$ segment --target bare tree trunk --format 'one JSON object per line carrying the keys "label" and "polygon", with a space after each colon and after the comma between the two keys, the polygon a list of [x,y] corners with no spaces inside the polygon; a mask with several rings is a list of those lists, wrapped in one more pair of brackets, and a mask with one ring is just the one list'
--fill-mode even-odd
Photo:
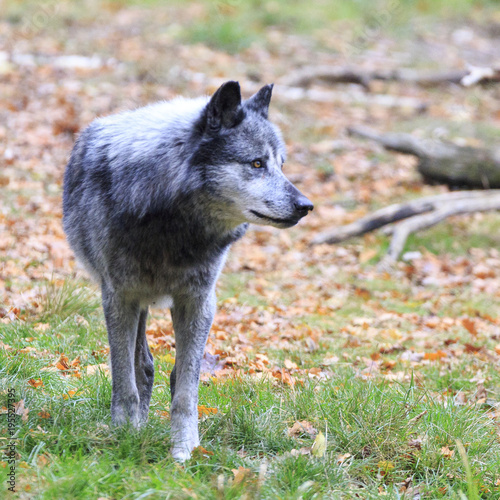
{"label": "bare tree trunk", "polygon": [[466,146],[458,146],[452,143],[434,140],[417,138],[409,134],[399,133],[392,133],[380,134],[368,128],[360,127],[352,127],[348,129],[351,134],[371,139],[383,145],[386,149],[417,156],[419,158],[418,169],[426,182],[433,184],[443,184],[454,187],[481,188],[485,189],[500,188],[500,149],[475,148]]}

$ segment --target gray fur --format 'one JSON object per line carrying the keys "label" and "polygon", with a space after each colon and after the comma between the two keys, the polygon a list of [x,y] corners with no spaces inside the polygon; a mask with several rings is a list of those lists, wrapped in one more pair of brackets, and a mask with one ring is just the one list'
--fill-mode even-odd
{"label": "gray fur", "polygon": [[173,455],[177,460],[187,460],[193,447],[198,446],[197,407],[200,365],[215,309],[215,285],[231,244],[244,234],[249,222],[285,228],[295,224],[312,209],[312,204],[286,178],[280,170],[286,154],[280,131],[266,119],[273,86],[266,86],[248,100],[242,102],[238,82],[227,82],[210,98],[178,99],[95,120],[80,136],[75,145],[65,173],[63,202],[65,231],[75,254],[100,284],[110,346],[113,388],[111,411],[113,424],[120,425],[128,422],[137,427],[147,421],[154,376],[153,360],[145,336],[148,306],[165,300],[171,307],[176,340],[176,361],[171,377],[171,411]]}

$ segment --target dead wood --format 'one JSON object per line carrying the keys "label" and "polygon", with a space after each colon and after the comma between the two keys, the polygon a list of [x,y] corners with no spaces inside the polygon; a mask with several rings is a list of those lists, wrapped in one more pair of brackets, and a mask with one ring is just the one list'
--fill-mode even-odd
{"label": "dead wood", "polygon": [[429,139],[418,138],[409,134],[399,133],[389,133],[381,134],[368,128],[360,127],[352,127],[348,129],[349,133],[376,141],[387,149],[416,156],[420,159],[417,168],[426,182],[433,184],[443,184],[453,187],[481,188],[485,189],[500,188],[500,148],[477,148],[466,146],[459,146],[450,142],[445,142]]}
{"label": "dead wood", "polygon": [[[380,106],[386,108],[406,108],[414,111],[418,113],[423,112],[428,108],[428,103],[418,98],[407,96],[400,96],[385,94],[370,94],[360,90],[352,90],[347,91],[323,89],[309,89],[301,87],[276,84],[273,90],[273,98],[285,101],[300,101],[304,100],[319,103],[324,103],[333,104],[338,103],[348,105]],[[218,87],[227,80],[226,78],[214,77],[208,77],[201,81],[206,85],[214,88]],[[248,80],[241,85],[250,92],[257,92],[263,84]],[[195,80],[194,74],[186,70],[183,73],[187,79]]]}
{"label": "dead wood", "polygon": [[413,217],[402,222],[394,227],[393,235],[388,252],[379,265],[382,268],[388,268],[397,260],[403,249],[409,235],[418,231],[429,228],[451,216],[470,213],[496,210],[500,210],[500,191],[497,190],[493,191],[479,191],[480,196],[466,200],[462,200],[450,201],[441,205],[437,203],[437,209],[429,213]]}
{"label": "dead wood", "polygon": [[399,69],[388,71],[379,70],[369,71],[351,67],[339,67],[323,65],[319,66],[308,66],[295,71],[283,78],[281,84],[294,87],[308,87],[317,81],[329,84],[344,83],[354,83],[362,85],[365,89],[369,90],[370,82],[374,80],[392,81],[416,84],[425,87],[431,87],[444,84],[459,84],[466,86],[495,82],[500,82],[500,68],[495,68],[470,66],[466,69],[460,70],[430,71],[418,71],[411,69]]}
{"label": "dead wood", "polygon": [[413,200],[409,202],[390,205],[374,212],[350,224],[338,227],[331,228],[319,234],[312,240],[312,244],[319,244],[326,243],[331,244],[341,242],[353,237],[362,235],[392,223],[418,215],[433,211],[452,202],[466,204],[472,200],[482,199],[486,196],[500,196],[500,190],[491,190],[489,191],[458,191],[441,194]]}
{"label": "dead wood", "polygon": [[396,261],[403,249],[409,235],[417,231],[428,228],[453,215],[495,210],[500,210],[500,190],[482,190],[478,191],[457,191],[423,198],[404,203],[391,205],[383,208],[352,223],[344,226],[332,228],[319,234],[312,240],[311,244],[334,243],[342,242],[354,236],[358,236],[395,222],[402,221],[394,226],[392,232],[392,240],[387,254],[380,264],[382,268],[386,268]]}

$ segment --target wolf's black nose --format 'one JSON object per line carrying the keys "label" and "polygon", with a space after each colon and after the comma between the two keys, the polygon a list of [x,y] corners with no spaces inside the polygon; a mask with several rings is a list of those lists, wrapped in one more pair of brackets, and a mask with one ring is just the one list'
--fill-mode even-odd
{"label": "wolf's black nose", "polygon": [[303,196],[299,198],[294,202],[295,210],[298,212],[304,213],[304,216],[308,212],[313,210],[314,206],[313,205],[309,199]]}

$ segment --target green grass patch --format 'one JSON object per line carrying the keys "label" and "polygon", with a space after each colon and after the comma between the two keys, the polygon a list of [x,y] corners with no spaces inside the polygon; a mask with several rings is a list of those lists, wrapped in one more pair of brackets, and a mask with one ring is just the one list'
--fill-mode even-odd
{"label": "green grass patch", "polygon": [[[86,0],[82,2],[45,2],[5,0],[2,4],[3,16],[11,23],[29,32],[38,32],[48,30],[65,30],[76,23],[85,25],[105,20],[123,8],[134,7],[145,9],[166,9],[174,23],[180,22],[174,29],[182,41],[189,43],[201,43],[233,54],[266,39],[266,32],[271,28],[286,32],[310,35],[321,43],[331,37],[330,31],[337,22],[347,23],[353,33],[345,50],[365,48],[381,33],[407,33],[407,28],[418,19],[426,18],[429,22],[444,18],[487,17],[495,7],[495,0],[445,0],[412,2],[408,0],[397,2],[390,0],[378,0],[374,3],[366,0],[354,0],[332,3],[325,0],[313,3],[302,0],[275,0],[271,3],[260,0],[222,0],[215,2],[204,0],[187,3],[175,0],[166,5],[158,0]],[[165,29],[170,30],[172,26],[166,25]]]}
{"label": "green grass patch", "polygon": [[[460,391],[474,392],[469,364],[458,365],[444,375],[438,364],[418,368],[426,377],[417,384],[412,381],[410,366],[402,367],[410,374],[409,383],[390,383],[381,377],[362,377],[354,366],[343,363],[330,367],[331,377],[325,380],[302,378],[293,390],[270,377],[259,380],[245,376],[220,381],[210,380],[200,385],[200,404],[215,408],[219,411],[201,422],[202,443],[213,455],[197,455],[181,467],[170,458],[169,420],[159,412],[168,411],[170,402],[168,378],[172,365],[160,357],[155,358],[156,376],[149,424],[140,431],[113,428],[110,421],[111,379],[102,371],[87,376],[83,369],[80,379],[45,370],[63,351],[71,360],[79,355],[82,366],[101,364],[105,358],[96,351],[102,350],[105,331],[101,313],[90,308],[82,315],[74,316],[71,302],[69,308],[55,308],[43,318],[51,326],[41,334],[32,323],[15,322],[1,326],[2,341],[13,349],[0,351],[0,380],[2,388],[16,388],[16,400],[23,399],[29,412],[25,418],[16,417],[18,444],[18,489],[42,499],[83,498],[188,498],[196,494],[199,498],[240,498],[246,492],[257,498],[377,498],[383,492],[390,498],[398,498],[403,484],[411,485],[430,498],[475,498],[497,498],[500,491],[495,484],[500,468],[500,446],[493,421],[488,414],[492,406],[458,405],[453,395]],[[322,359],[333,352],[342,352],[342,337],[326,348],[329,336],[326,332],[318,352],[285,353],[277,349],[268,351],[269,358],[275,362],[288,358],[302,366],[319,366]],[[295,422],[306,420],[327,437],[327,447],[324,456],[298,455],[296,450],[312,446],[314,438],[306,434],[292,438],[287,431]],[[6,414],[0,416],[0,437],[6,437]],[[30,379],[42,379],[43,386],[33,388]],[[241,466],[245,471],[238,482],[235,475]],[[500,385],[497,371],[491,383]],[[4,480],[0,486],[1,495],[6,493]],[[465,445],[465,459],[459,442]]]}
{"label": "green grass patch", "polygon": [[63,320],[72,315],[78,314],[87,315],[95,310],[99,307],[100,303],[96,289],[82,283],[66,280],[61,285],[53,280],[46,283],[45,284],[41,293],[41,308],[42,306],[41,320],[55,316]]}

